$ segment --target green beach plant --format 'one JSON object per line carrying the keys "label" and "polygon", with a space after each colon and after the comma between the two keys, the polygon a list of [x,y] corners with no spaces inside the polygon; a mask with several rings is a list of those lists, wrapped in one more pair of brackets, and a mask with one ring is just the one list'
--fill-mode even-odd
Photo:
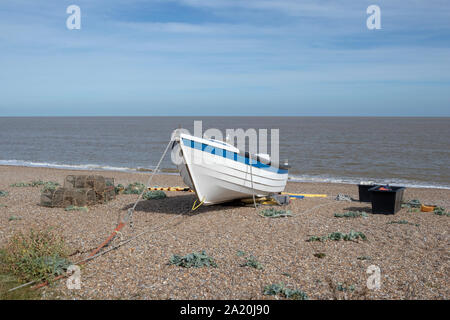
{"label": "green beach plant", "polygon": [[411,223],[405,220],[400,220],[398,221],[391,221],[386,223],[389,224],[402,224],[413,225],[417,227],[420,226],[419,224]]}
{"label": "green beach plant", "polygon": [[68,211],[83,211],[88,212],[89,210],[88,208],[84,206],[83,207],[73,206],[75,205],[71,205],[67,207],[63,210]]}
{"label": "green beach plant", "polygon": [[144,184],[137,182],[133,182],[135,183],[130,184],[124,189],[123,193],[126,194],[139,194],[143,192],[146,187]]}
{"label": "green beach plant", "polygon": [[245,256],[246,254],[244,251],[238,250],[237,253],[238,256]]}
{"label": "green beach plant", "polygon": [[8,218],[8,222],[9,221],[21,220],[23,218],[13,215],[12,215]]}
{"label": "green beach plant", "polygon": [[54,189],[61,184],[58,183],[53,181],[48,181],[36,180],[29,183],[21,182],[15,183],[10,185],[10,187],[31,187],[44,186],[44,189],[48,188],[52,188]]}
{"label": "green beach plant", "polygon": [[162,199],[167,197],[163,190],[152,190],[150,191],[148,191],[143,194],[143,199],[147,200],[151,200]]}
{"label": "green beach plant", "polygon": [[347,212],[340,214],[342,213],[336,213],[335,212],[334,217],[341,218],[351,218],[364,217],[368,217],[367,213],[366,212],[358,211],[347,211]]}
{"label": "green beach plant", "polygon": [[336,288],[338,291],[345,292],[351,292],[355,290],[355,285],[346,285],[339,282],[338,281]]}
{"label": "green beach plant", "polygon": [[18,182],[18,183],[11,184],[10,187],[31,187],[31,183]]}
{"label": "green beach plant", "polygon": [[421,202],[419,201],[420,200],[414,199],[402,203],[401,207],[404,208],[420,208],[421,206]]}
{"label": "green beach plant", "polygon": [[60,184],[56,182],[52,181],[48,181],[37,180],[33,181],[29,184],[33,187],[40,186],[45,186],[43,187],[49,186],[49,187],[53,186],[55,187],[60,186]]}
{"label": "green beach plant", "polygon": [[259,214],[264,217],[274,218],[281,217],[287,217],[292,216],[292,214],[290,210],[279,210],[272,208],[267,209],[261,210]]}
{"label": "green beach plant", "polygon": [[283,293],[284,285],[283,281],[278,284],[271,284],[264,287],[264,289],[263,294],[266,295],[274,295],[272,296],[278,295]]}
{"label": "green beach plant", "polygon": [[6,191],[0,190],[0,197],[4,197],[8,196],[9,193]]}
{"label": "green beach plant", "polygon": [[359,260],[364,260],[362,261],[366,260],[370,260],[373,259],[369,256],[360,256],[356,258]]}
{"label": "green beach plant", "polygon": [[43,185],[45,184],[45,182],[41,180],[35,180],[33,181],[29,184],[33,187]]}
{"label": "green beach plant", "polygon": [[261,263],[252,255],[249,256],[251,257],[247,257],[245,263],[241,264],[241,267],[250,267],[254,268],[258,270],[262,270],[264,269]]}
{"label": "green beach plant", "polygon": [[445,208],[441,207],[436,207],[433,212],[434,212],[434,214],[442,216],[450,216],[450,212],[446,212]]}
{"label": "green beach plant", "polygon": [[50,181],[48,181],[41,184],[45,187],[40,191],[43,192],[50,190],[55,190],[60,184],[56,182]]}
{"label": "green beach plant", "polygon": [[366,240],[366,236],[361,232],[359,232],[351,230],[348,234],[344,234],[340,232],[335,232],[330,234],[328,237],[331,240],[337,241],[341,240],[348,241],[356,239],[359,239]]}
{"label": "green beach plant", "polygon": [[125,191],[123,190],[125,189],[123,185],[122,184],[118,184],[114,189],[116,194],[119,194]]}
{"label": "green beach plant", "polygon": [[[422,204],[419,200],[415,199],[414,200],[410,200],[402,204],[402,208],[409,208],[408,212],[420,212],[420,209]],[[437,206],[436,206],[433,211],[434,214],[444,216],[450,216],[450,213],[445,210],[445,208]]]}
{"label": "green beach plant", "polygon": [[298,289],[293,289],[285,288],[284,292],[284,296],[288,299],[297,300],[307,300],[309,299],[306,293]]}
{"label": "green beach plant", "polygon": [[169,259],[169,265],[173,265],[180,266],[185,268],[189,268],[193,267],[197,268],[202,267],[217,267],[217,265],[212,257],[208,256],[204,250],[200,252],[195,252],[184,256],[174,255]]}
{"label": "green beach plant", "polygon": [[280,296],[284,297],[288,299],[299,300],[308,300],[308,298],[307,294],[302,291],[298,289],[291,289],[286,287],[283,282],[281,282],[277,284],[271,284],[264,287],[263,294],[266,295],[276,296]]}
{"label": "green beach plant", "polygon": [[12,236],[9,241],[0,253],[0,259],[1,273],[9,274],[13,274],[21,281],[51,281],[56,275],[60,275],[71,263],[68,259],[68,252],[62,237],[50,230],[38,231],[31,229],[26,233],[17,233]]}
{"label": "green beach plant", "polygon": [[312,242],[316,241],[323,242],[328,240],[339,241],[341,240],[348,241],[360,239],[365,240],[367,239],[364,233],[352,230],[347,234],[339,232],[333,232],[326,236],[312,236],[306,241],[308,242]]}
{"label": "green beach plant", "polygon": [[306,241],[311,242],[319,241],[321,242],[326,240],[326,236],[312,236]]}
{"label": "green beach plant", "polygon": [[417,199],[413,199],[406,202],[403,202],[401,206],[403,208],[408,208],[408,212],[419,212],[421,207],[421,202],[418,200]]}

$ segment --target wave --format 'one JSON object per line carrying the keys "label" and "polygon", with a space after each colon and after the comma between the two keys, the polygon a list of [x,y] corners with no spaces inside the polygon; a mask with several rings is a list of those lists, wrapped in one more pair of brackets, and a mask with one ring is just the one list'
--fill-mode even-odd
{"label": "wave", "polygon": [[[347,184],[357,184],[361,182],[370,180],[378,184],[386,184],[387,182],[391,185],[399,185],[412,188],[425,188],[450,189],[450,187],[448,186],[436,184],[427,184],[427,183],[401,179],[389,179],[389,182],[385,179],[379,179],[363,177],[345,177],[317,175],[289,175],[289,181],[296,182],[336,183]],[[0,160],[0,165],[15,166],[59,169],[74,170],[110,171],[129,172],[151,172],[154,167],[150,168],[141,168],[123,167],[94,164],[65,164],[46,162],[39,162],[20,160]],[[159,174],[178,175],[173,169],[162,168]]]}
{"label": "wave", "polygon": [[289,175],[289,181],[298,182],[336,183],[345,184],[358,184],[364,181],[370,181],[376,184],[388,184],[394,186],[402,186],[412,188],[422,188],[445,189],[450,189],[450,187],[445,185],[435,184],[429,184],[425,182],[401,179],[381,179],[362,177],[348,177],[326,176],[300,175]]}
{"label": "wave", "polygon": [[[56,163],[38,162],[19,160],[0,160],[0,165],[17,166],[31,167],[48,168],[64,169],[79,170],[91,170],[110,171],[133,172],[142,171],[142,169],[140,168],[120,167],[104,165],[92,164],[64,164]],[[147,169],[151,172],[151,167]]]}

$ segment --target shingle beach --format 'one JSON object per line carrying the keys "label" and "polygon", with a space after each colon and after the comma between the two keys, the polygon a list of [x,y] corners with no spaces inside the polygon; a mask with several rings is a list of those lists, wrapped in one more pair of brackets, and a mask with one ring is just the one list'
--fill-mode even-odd
{"label": "shingle beach", "polygon": [[[81,290],[68,290],[64,279],[47,288],[41,289],[43,298],[78,299],[274,299],[262,293],[266,285],[283,282],[289,288],[302,290],[311,299],[450,299],[449,236],[450,217],[437,215],[430,212],[409,212],[406,207],[394,215],[375,215],[370,212],[370,203],[336,201],[335,196],[340,193],[359,198],[356,185],[289,182],[285,191],[299,193],[327,194],[326,198],[293,199],[288,206],[276,208],[291,211],[293,216],[282,218],[264,218],[251,206],[225,205],[203,206],[191,213],[195,197],[191,192],[166,192],[168,198],[157,200],[145,200],[138,205],[133,217],[133,230],[127,225],[110,245],[115,245],[146,230],[153,230],[118,248],[96,258],[81,268]],[[43,180],[63,183],[65,176],[71,174],[98,174],[115,178],[115,182],[125,185],[136,181],[146,183],[149,173],[74,171],[43,168],[0,166],[0,189],[9,193],[0,199],[0,246],[4,245],[15,232],[52,227],[63,235],[69,248],[75,253],[70,260],[77,261],[85,257],[111,234],[119,220],[135,202],[138,196],[121,194],[111,202],[90,207],[88,211],[66,211],[62,208],[49,208],[40,206],[40,187],[9,187],[14,183],[21,181]],[[450,190],[406,188],[404,200],[418,199],[424,203],[450,208]],[[184,255],[203,250],[214,259],[218,267],[186,268],[167,264],[172,254]],[[352,230],[364,233],[367,240],[310,242],[306,241],[313,236],[324,236],[334,232],[348,233]],[[156,175],[151,185],[166,186],[184,186],[178,175]],[[373,264],[381,271],[381,288],[372,290],[367,287],[368,269]],[[367,211],[367,216],[355,218],[338,218],[333,215],[348,211]],[[263,266],[263,270],[242,266],[248,256],[254,256]],[[405,220],[407,224],[389,222]],[[21,219],[9,220],[12,215]]]}

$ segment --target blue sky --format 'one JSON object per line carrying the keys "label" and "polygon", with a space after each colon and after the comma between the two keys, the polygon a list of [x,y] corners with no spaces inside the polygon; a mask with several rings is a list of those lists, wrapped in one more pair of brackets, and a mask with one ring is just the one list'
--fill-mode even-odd
{"label": "blue sky", "polygon": [[[0,116],[71,115],[281,115],[450,116],[450,2],[446,0],[401,1],[397,0],[340,0],[116,0],[70,0],[0,0]],[[67,30],[66,25],[66,7],[76,3],[81,9],[81,30]],[[381,30],[367,30],[367,6],[377,4],[381,9]]]}

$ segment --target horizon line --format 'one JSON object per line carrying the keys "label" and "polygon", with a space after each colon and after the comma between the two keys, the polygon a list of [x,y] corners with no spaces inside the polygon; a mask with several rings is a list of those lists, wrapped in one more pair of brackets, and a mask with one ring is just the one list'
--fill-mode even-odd
{"label": "horizon line", "polygon": [[349,117],[358,118],[450,118],[450,115],[431,115],[433,116],[425,115],[201,115],[196,115],[130,115],[0,115],[0,118],[51,118],[90,117],[96,117],[115,118],[124,117],[122,118],[131,117],[183,117],[187,118],[200,117],[248,117],[261,118],[276,117],[280,118],[297,117],[316,117],[351,118]]}

